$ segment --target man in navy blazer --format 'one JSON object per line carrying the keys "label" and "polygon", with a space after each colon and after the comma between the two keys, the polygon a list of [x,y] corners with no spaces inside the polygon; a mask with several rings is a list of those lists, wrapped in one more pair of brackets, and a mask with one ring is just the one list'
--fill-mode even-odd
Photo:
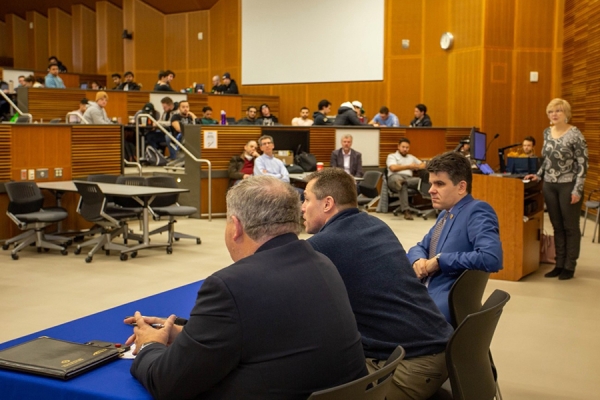
{"label": "man in navy blazer", "polygon": [[[312,392],[346,383],[367,374],[361,340],[343,281],[335,267],[327,257],[313,250],[311,245],[297,237],[301,227],[301,214],[298,194],[290,185],[272,177],[262,176],[243,180],[228,191],[225,241],[234,264],[209,276],[200,289],[189,319],[183,327],[175,325],[175,315],[165,319],[144,317],[138,312],[124,322],[136,322],[137,326],[127,343],[136,342],[137,356],[131,367],[131,372],[156,399],[306,399]],[[151,327],[152,322],[165,324],[160,330]]]}
{"label": "man in navy blazer", "polygon": [[[472,180],[470,161],[458,152],[447,152],[432,159],[427,165],[431,187],[429,191],[434,208],[442,210],[435,224],[421,242],[409,250],[408,257],[418,278],[423,279],[431,296],[448,321],[451,322],[448,300],[449,291],[455,280],[466,270],[480,270],[488,272],[496,272],[502,269],[502,261],[503,253],[499,235],[499,227],[497,215],[491,206],[485,202],[473,198],[471,194]],[[431,249],[431,242],[439,223],[443,224],[436,247]]]}
{"label": "man in navy blazer", "polygon": [[346,172],[355,177],[363,177],[362,162],[362,154],[351,148],[353,140],[353,137],[349,134],[347,134],[342,137],[341,142],[342,148],[333,151],[331,155],[330,166],[344,169]]}

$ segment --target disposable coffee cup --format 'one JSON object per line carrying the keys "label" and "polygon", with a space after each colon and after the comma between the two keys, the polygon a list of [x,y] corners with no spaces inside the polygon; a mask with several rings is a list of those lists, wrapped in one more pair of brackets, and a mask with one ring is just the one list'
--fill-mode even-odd
{"label": "disposable coffee cup", "polygon": [[317,162],[316,166],[317,170],[317,171],[321,171],[322,170],[324,165],[323,162]]}

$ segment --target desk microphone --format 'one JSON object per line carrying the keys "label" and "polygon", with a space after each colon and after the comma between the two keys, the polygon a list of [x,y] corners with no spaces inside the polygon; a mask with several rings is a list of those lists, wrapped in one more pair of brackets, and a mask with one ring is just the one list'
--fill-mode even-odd
{"label": "desk microphone", "polygon": [[495,140],[501,135],[498,133],[496,133],[493,138],[487,146],[486,149],[486,154],[494,140]]}
{"label": "desk microphone", "polygon": [[520,143],[515,143],[517,144],[512,144],[498,149],[499,152],[502,152],[507,149],[514,147],[520,146],[522,144]]}

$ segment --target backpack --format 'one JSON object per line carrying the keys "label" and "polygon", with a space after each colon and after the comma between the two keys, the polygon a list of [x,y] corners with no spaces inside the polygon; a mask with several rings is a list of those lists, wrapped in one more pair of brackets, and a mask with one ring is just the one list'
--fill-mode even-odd
{"label": "backpack", "polygon": [[146,161],[149,165],[154,166],[163,166],[167,165],[168,162],[166,158],[152,146],[148,146],[146,149]]}
{"label": "backpack", "polygon": [[305,172],[309,172],[316,171],[317,162],[316,157],[312,154],[302,151],[297,154],[294,158],[295,164],[299,165]]}

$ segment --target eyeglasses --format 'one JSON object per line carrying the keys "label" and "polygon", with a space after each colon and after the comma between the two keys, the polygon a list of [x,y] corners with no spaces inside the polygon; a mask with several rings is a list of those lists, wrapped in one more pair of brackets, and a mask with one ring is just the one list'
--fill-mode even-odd
{"label": "eyeglasses", "polygon": [[270,142],[262,142],[261,145],[261,147],[267,145],[271,145],[274,143]]}

